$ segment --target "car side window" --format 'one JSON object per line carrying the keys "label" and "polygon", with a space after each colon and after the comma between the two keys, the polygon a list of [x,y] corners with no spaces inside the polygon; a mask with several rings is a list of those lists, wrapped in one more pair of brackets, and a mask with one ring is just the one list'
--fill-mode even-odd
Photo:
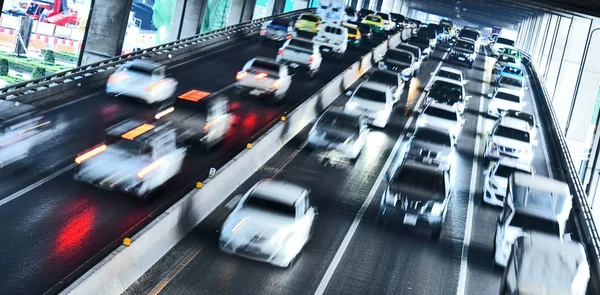
{"label": "car side window", "polygon": [[300,218],[304,216],[306,212],[307,208],[306,209],[305,197],[302,198],[297,200],[295,204],[296,208],[296,218]]}

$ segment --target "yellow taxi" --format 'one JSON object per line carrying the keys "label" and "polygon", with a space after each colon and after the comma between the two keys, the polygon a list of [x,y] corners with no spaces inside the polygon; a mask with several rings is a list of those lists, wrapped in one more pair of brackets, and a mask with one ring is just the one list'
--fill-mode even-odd
{"label": "yellow taxi", "polygon": [[356,48],[360,47],[362,37],[360,32],[357,26],[355,25],[344,23],[343,25],[348,31],[348,45],[352,46],[352,47]]}
{"label": "yellow taxi", "polygon": [[372,14],[368,14],[362,21],[363,24],[366,24],[371,26],[373,31],[376,32],[383,32],[385,28],[385,25],[382,17]]}
{"label": "yellow taxi", "polygon": [[313,33],[317,33],[319,30],[322,20],[320,16],[310,13],[302,13],[298,19],[295,24],[295,29],[301,31],[305,31]]}

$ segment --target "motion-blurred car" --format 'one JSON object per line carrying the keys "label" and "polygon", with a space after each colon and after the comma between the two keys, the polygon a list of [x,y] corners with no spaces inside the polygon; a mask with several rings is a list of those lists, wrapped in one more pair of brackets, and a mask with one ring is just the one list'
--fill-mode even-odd
{"label": "motion-blurred car", "polygon": [[412,160],[417,162],[421,162],[437,166],[442,169],[450,169],[454,162],[456,157],[455,152],[455,148],[456,142],[448,130],[439,129],[435,129],[427,127],[418,127],[414,133],[409,138],[406,144],[407,150],[404,156],[406,160]]}
{"label": "motion-blurred car", "polygon": [[313,39],[313,43],[319,47],[320,51],[331,54],[338,60],[342,60],[347,50],[349,37],[348,36],[348,29],[344,26],[325,23]]}
{"label": "motion-blurred car", "polygon": [[350,95],[350,98],[345,105],[344,110],[346,113],[365,116],[371,125],[381,128],[385,128],[389,120],[394,108],[394,99],[390,88],[382,90],[382,87],[377,85],[365,83],[358,87],[355,91],[350,90],[345,94]]}
{"label": "motion-blurred car", "polygon": [[393,98],[393,102],[396,103],[400,100],[401,94],[402,96],[404,86],[404,82],[400,74],[396,72],[387,70],[374,70],[368,77],[366,83],[371,85],[378,86],[383,89],[389,88]]}
{"label": "motion-blurred car", "polygon": [[409,87],[411,80],[414,76],[418,74],[416,69],[414,68],[414,64],[416,60],[415,56],[410,52],[405,50],[397,49],[389,49],[381,58],[378,63],[378,69],[383,70],[388,70],[396,72],[399,74],[404,82],[405,87]]}
{"label": "motion-blurred car", "polygon": [[494,117],[500,117],[508,110],[522,111],[525,105],[525,103],[521,95],[521,91],[516,90],[507,88],[499,88],[496,92],[492,97],[490,102],[488,105],[488,109],[487,114]]}
{"label": "motion-blurred car", "polygon": [[150,124],[134,120],[126,120],[106,130],[105,142],[90,149],[75,158],[75,163],[80,166],[74,177],[76,180],[92,184],[100,188],[108,190],[117,190],[146,199],[151,192],[180,172],[186,153],[186,148],[178,147],[176,143],[176,132],[166,124]]}
{"label": "motion-blurred car", "polygon": [[431,85],[425,88],[427,94],[425,98],[425,106],[433,102],[438,102],[454,106],[462,115],[471,96],[466,96],[464,84],[456,81],[445,78],[435,77]]}
{"label": "motion-blurred car", "polygon": [[[465,85],[468,81],[464,79],[464,75],[463,75],[462,71],[461,71],[457,69],[444,66],[443,66],[436,72],[431,74],[436,78],[444,78],[455,81],[461,83]],[[426,88],[429,88],[435,79],[431,79],[431,80]]]}
{"label": "motion-blurred car", "polygon": [[532,175],[533,173],[533,169],[531,165],[520,162],[514,159],[506,158],[501,158],[492,166],[490,166],[488,170],[484,172],[485,178],[484,177],[483,199],[482,199],[484,203],[496,206],[503,207],[509,176],[516,172],[520,172]]}
{"label": "motion-blurred car", "polygon": [[315,123],[309,133],[308,140],[308,146],[312,148],[326,149],[331,150],[336,150],[340,152],[350,159],[357,159],[366,141],[369,130],[365,118],[359,115],[354,115],[346,113],[341,110],[331,108],[324,112]]}
{"label": "motion-blurred car", "polygon": [[258,57],[252,59],[245,64],[241,71],[238,72],[236,76],[237,83],[236,85],[243,90],[248,90],[251,95],[260,95],[265,94],[272,95],[277,101],[281,101],[287,93],[290,87],[293,78],[289,74],[287,65],[281,64],[272,59],[262,57]]}
{"label": "motion-blurred car", "polygon": [[383,18],[379,16],[372,14],[368,14],[362,21],[363,24],[366,24],[371,26],[372,30],[376,33],[380,33],[385,31],[385,24]]}
{"label": "motion-blurred car", "polygon": [[448,170],[440,169],[435,166],[409,161],[405,161],[394,174],[381,200],[377,222],[381,223],[388,218],[401,218],[404,225],[416,227],[426,226],[432,229],[432,238],[439,239],[442,231],[446,216],[447,210],[451,195],[451,184]]}
{"label": "motion-blurred car", "polygon": [[563,241],[566,225],[572,206],[572,197],[567,184],[556,180],[537,175],[537,176],[516,172],[509,176],[507,192],[503,208],[497,223],[494,238],[494,263],[499,266],[506,267],[514,241],[521,236],[529,236],[533,233],[539,232],[553,236]]}
{"label": "motion-blurred car", "polygon": [[501,50],[499,51],[499,55],[504,54],[512,56],[515,58],[515,63],[520,65],[521,63],[522,65],[522,57],[521,52],[517,49],[513,47],[506,46]]}
{"label": "motion-blurred car", "polygon": [[525,94],[525,78],[522,76],[510,74],[504,74],[500,76],[500,77],[496,83],[495,83],[493,91],[496,92],[500,89],[504,88],[505,89],[510,89],[515,91],[515,93],[518,93],[519,97],[523,98]]}
{"label": "motion-blurred car", "polygon": [[347,7],[345,8],[346,18],[345,22],[354,22],[358,21],[358,16],[356,12],[353,8],[349,7]]}
{"label": "motion-blurred car", "polygon": [[520,60],[518,60],[515,56],[508,54],[503,53],[498,56],[493,69],[493,73],[497,73],[501,71],[503,71],[502,70],[506,64],[510,63],[517,64],[521,64]]}
{"label": "motion-blurred car", "polygon": [[525,163],[530,164],[534,158],[533,145],[537,144],[532,138],[529,126],[526,122],[514,118],[506,117],[498,120],[489,134],[484,155],[487,159],[494,159],[498,160],[502,157],[514,158]]}
{"label": "motion-blurred car", "polygon": [[292,38],[293,30],[293,24],[291,20],[281,18],[277,18],[267,22],[263,23],[260,33],[261,37],[265,40],[284,41]]}
{"label": "motion-blurred car", "polygon": [[501,37],[497,36],[497,37],[493,39],[493,42],[490,47],[492,56],[497,56],[502,52],[505,47],[514,47],[515,45],[515,41],[505,37]]}
{"label": "motion-blurred car", "polygon": [[179,96],[174,105],[158,112],[154,118],[158,120],[172,122],[173,126],[177,131],[178,141],[193,144],[200,144],[207,148],[211,148],[221,142],[232,125],[233,118],[233,114],[229,112],[228,103],[228,98],[223,94],[213,94],[198,90],[191,90]]}
{"label": "motion-blurred car", "polygon": [[141,100],[148,104],[153,104],[162,102],[172,97],[179,83],[174,79],[166,77],[166,67],[162,65],[146,60],[135,60],[126,63],[118,68],[109,78],[106,87],[106,94],[114,96],[126,96]]}
{"label": "motion-blurred car", "polygon": [[348,45],[354,48],[359,48],[361,44],[362,36],[360,31],[356,25],[346,23],[342,25],[347,29],[348,35]]}
{"label": "motion-blurred car", "polygon": [[293,39],[286,41],[283,46],[279,48],[276,60],[279,63],[283,63],[289,66],[292,71],[296,71],[300,70],[306,72],[310,78],[314,78],[320,69],[322,58],[319,49],[319,47],[310,40],[299,38],[293,38]]}
{"label": "motion-blurred car", "polygon": [[523,68],[520,64],[510,63],[506,63],[498,74],[496,78],[496,82],[504,75],[508,74],[513,75],[520,76],[524,76],[524,72]]}
{"label": "motion-blurred car", "polygon": [[461,115],[455,107],[446,104],[434,102],[426,106],[424,110],[420,114],[417,120],[417,127],[425,127],[443,130],[451,134],[456,143],[459,139],[465,121],[463,120]]}
{"label": "motion-blurred car", "polygon": [[476,44],[470,40],[466,39],[458,39],[453,46],[448,59],[452,61],[455,61],[467,64],[469,68],[472,68],[477,56],[476,48]]}
{"label": "motion-blurred car", "polygon": [[422,54],[424,60],[428,60],[432,53],[432,49],[430,47],[430,39],[427,37],[421,36],[415,35],[417,36],[413,36],[408,40],[408,44],[411,45],[418,47],[421,49],[421,56]]}
{"label": "motion-blurred car", "polygon": [[524,121],[528,124],[530,128],[531,136],[534,140],[536,138],[538,126],[536,122],[535,117],[531,114],[526,112],[513,110],[508,110],[504,113],[504,117],[508,117],[513,118]]}
{"label": "motion-blurred car", "polygon": [[481,45],[481,33],[477,30],[472,28],[468,28],[466,27],[462,29],[458,35],[458,39],[467,39],[473,42],[475,45],[474,49],[476,53],[478,53],[480,49]]}
{"label": "motion-blurred car", "polygon": [[305,31],[316,34],[319,30],[322,23],[322,20],[320,16],[310,13],[302,13],[298,19],[295,24],[295,30],[301,31]]}
{"label": "motion-blurred car", "polygon": [[227,218],[222,226],[218,240],[219,248],[225,253],[234,254],[255,260],[266,262],[279,267],[289,267],[310,239],[318,212],[316,208],[311,202],[309,196],[309,190],[293,184],[274,180],[263,180],[251,188],[241,199],[233,211]]}
{"label": "motion-blurred car", "polygon": [[396,30],[396,22],[394,22],[392,17],[390,13],[378,12],[374,15],[380,16],[383,20],[384,26],[384,30],[388,31],[386,32],[391,32],[395,30]]}
{"label": "motion-blurred car", "polygon": [[420,48],[416,46],[404,43],[402,43],[398,45],[397,44],[396,49],[403,50],[407,51],[412,53],[415,59],[413,63],[413,67],[414,71],[419,72],[420,72],[421,66],[425,60],[426,60],[424,55],[422,53]]}
{"label": "motion-blurred car", "polygon": [[437,45],[438,38],[437,34],[435,30],[428,27],[422,27],[416,32],[416,37],[425,38],[423,39],[428,39],[429,43],[429,47],[434,51]]}
{"label": "motion-blurred car", "polygon": [[31,105],[21,103],[14,101],[0,100],[0,168],[4,167],[27,157],[30,153],[31,149],[40,143],[41,135],[49,129],[50,121]]}

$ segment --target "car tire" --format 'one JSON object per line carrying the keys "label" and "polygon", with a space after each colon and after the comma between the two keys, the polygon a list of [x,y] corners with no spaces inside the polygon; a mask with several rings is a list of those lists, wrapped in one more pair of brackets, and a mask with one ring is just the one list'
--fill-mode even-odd
{"label": "car tire", "polygon": [[411,80],[410,80],[404,83],[404,89],[409,89],[411,84]]}
{"label": "car tire", "polygon": [[309,77],[310,79],[314,79],[317,75],[318,71],[318,69],[314,69],[316,70],[310,70],[309,73]]}
{"label": "car tire", "polygon": [[469,65],[469,69],[473,69],[473,63],[470,63]]}
{"label": "car tire", "polygon": [[435,226],[432,228],[431,237],[432,240],[438,240],[440,239],[443,227],[443,224],[438,225],[440,226]]}

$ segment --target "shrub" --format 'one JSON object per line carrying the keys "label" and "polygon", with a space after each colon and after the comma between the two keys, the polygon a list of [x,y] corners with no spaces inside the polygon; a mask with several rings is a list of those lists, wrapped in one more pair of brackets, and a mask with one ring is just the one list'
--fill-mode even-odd
{"label": "shrub", "polygon": [[55,63],[55,58],[54,51],[50,50],[45,50],[44,53],[44,60],[46,63],[53,64]]}
{"label": "shrub", "polygon": [[0,76],[7,76],[9,72],[9,67],[8,60],[3,58],[1,58],[0,61]]}
{"label": "shrub", "polygon": [[43,77],[47,75],[46,73],[46,69],[38,66],[34,68],[31,78],[33,79],[37,79]]}

